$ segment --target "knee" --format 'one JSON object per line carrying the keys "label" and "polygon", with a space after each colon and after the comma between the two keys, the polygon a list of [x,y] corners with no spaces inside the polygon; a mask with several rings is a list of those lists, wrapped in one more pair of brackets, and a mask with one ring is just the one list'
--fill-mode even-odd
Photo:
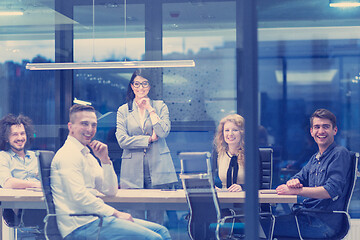
{"label": "knee", "polygon": [[163,226],[161,226],[159,230],[160,239],[163,240],[171,240],[171,237],[169,232],[167,228]]}
{"label": "knee", "polygon": [[143,234],[144,239],[149,240],[162,240],[164,239],[159,231],[157,234],[156,232],[152,232],[152,233],[144,235]]}
{"label": "knee", "polygon": [[153,230],[152,234],[148,235],[147,238],[148,236],[147,240],[171,240],[171,237],[169,232],[167,228],[161,225],[159,225],[158,228]]}
{"label": "knee", "polygon": [[155,235],[148,240],[163,240],[162,236],[158,234]]}

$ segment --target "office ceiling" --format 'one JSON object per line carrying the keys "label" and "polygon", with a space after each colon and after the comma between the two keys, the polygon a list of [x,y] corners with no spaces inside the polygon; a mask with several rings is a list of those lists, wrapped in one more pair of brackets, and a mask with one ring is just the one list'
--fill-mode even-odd
{"label": "office ceiling", "polygon": [[[1,0],[0,5],[0,11],[22,11],[24,16],[0,16],[0,40],[23,39],[53,39],[55,21],[65,27],[73,24],[79,36],[88,37],[92,34],[93,19],[96,33],[102,31],[101,37],[113,37],[115,33],[123,32],[124,21],[123,17],[124,7],[124,0],[95,0],[95,19],[92,18],[92,6],[93,0],[61,0],[75,3],[74,17],[69,17],[54,10],[55,0]],[[354,38],[360,37],[354,33],[354,28],[342,28],[345,27],[360,27],[360,8],[344,9],[330,8],[327,0],[258,0],[258,25],[260,29],[264,29],[266,38],[275,38],[270,29],[275,31],[292,28],[292,35],[297,38],[303,34],[308,34],[310,28],[318,27],[321,36],[321,29],[329,28],[326,34],[339,36],[339,32],[343,35],[349,34]],[[234,30],[235,13],[232,1],[222,0],[186,0],[164,0],[163,11],[164,31],[182,31],[187,34],[200,34],[201,30],[207,31],[218,30]],[[144,21],[144,0],[127,0],[127,30],[130,35],[139,32],[143,35]],[[118,33],[119,37],[124,36]]]}

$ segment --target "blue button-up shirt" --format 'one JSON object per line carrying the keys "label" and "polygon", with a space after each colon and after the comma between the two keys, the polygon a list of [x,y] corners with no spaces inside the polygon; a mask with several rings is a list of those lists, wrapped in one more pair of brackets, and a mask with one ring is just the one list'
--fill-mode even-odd
{"label": "blue button-up shirt", "polygon": [[35,181],[39,181],[38,168],[37,158],[34,151],[25,151],[25,158],[19,157],[16,153],[11,150],[8,151],[0,151],[0,184],[2,187],[8,179],[12,177],[24,180]]}
{"label": "blue button-up shirt", "polygon": [[[333,142],[322,154],[318,153],[314,154],[309,161],[303,168],[303,169],[292,178],[298,178],[304,187],[318,187],[323,186],[331,198],[327,199],[322,199],[306,198],[303,203],[306,208],[313,208],[325,210],[345,210],[345,202],[346,194],[350,185],[349,182],[349,169],[351,165],[351,160],[349,151],[345,148]],[[319,216],[325,223],[331,227],[337,227],[341,220],[341,216],[338,214]]]}

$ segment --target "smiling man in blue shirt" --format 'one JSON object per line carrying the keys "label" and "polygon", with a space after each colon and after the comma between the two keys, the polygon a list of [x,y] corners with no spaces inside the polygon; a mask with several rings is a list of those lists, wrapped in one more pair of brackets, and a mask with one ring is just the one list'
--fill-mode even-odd
{"label": "smiling man in blue shirt", "polygon": [[[28,117],[20,114],[21,115],[16,116],[12,114],[8,114],[0,120],[0,188],[17,189],[36,188],[41,189],[41,183],[39,178],[37,158],[34,151],[28,150],[34,137],[34,128],[32,124],[32,120]],[[4,209],[3,212],[4,219],[6,219],[7,223],[17,225],[21,221],[23,221],[24,225],[33,227],[38,226],[38,230],[42,229],[44,225],[43,219],[46,215],[46,210],[34,209],[18,210],[20,209]],[[34,232],[34,231],[23,226],[20,226],[21,231],[18,231],[18,239],[29,237],[29,233]],[[44,236],[40,233],[36,235],[40,238],[44,238]]]}
{"label": "smiling man in blue shirt", "polygon": [[34,137],[34,130],[31,119],[29,117],[21,115],[16,116],[12,114],[9,114],[0,120],[0,151],[0,176],[0,186],[4,188],[21,189],[34,187],[41,188],[41,184],[39,179],[38,170],[37,158],[34,151],[27,150]]}
{"label": "smiling man in blue shirt", "polygon": [[[326,109],[318,109],[312,115],[310,119],[310,132],[318,146],[319,150],[310,159],[300,172],[294,176],[285,184],[280,185],[276,188],[277,194],[290,194],[305,197],[305,199],[300,207],[309,209],[334,210],[343,210],[345,203],[345,196],[349,186],[349,170],[351,163],[351,159],[348,150],[341,146],[338,146],[334,141],[334,137],[337,133],[336,116]],[[343,216],[331,214],[312,216],[310,213],[301,215],[298,218],[302,236],[305,238],[327,238],[333,236],[339,227]],[[298,235],[294,214],[276,216],[276,223],[274,233],[274,237],[297,237]]]}

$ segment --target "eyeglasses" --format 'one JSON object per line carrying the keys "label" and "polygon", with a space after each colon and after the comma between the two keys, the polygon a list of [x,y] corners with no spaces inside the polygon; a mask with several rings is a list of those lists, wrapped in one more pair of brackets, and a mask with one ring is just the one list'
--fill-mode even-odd
{"label": "eyeglasses", "polygon": [[143,88],[148,88],[150,86],[148,81],[140,82],[135,81],[135,82],[132,83],[132,84],[135,88],[139,88],[140,86],[141,84]]}

